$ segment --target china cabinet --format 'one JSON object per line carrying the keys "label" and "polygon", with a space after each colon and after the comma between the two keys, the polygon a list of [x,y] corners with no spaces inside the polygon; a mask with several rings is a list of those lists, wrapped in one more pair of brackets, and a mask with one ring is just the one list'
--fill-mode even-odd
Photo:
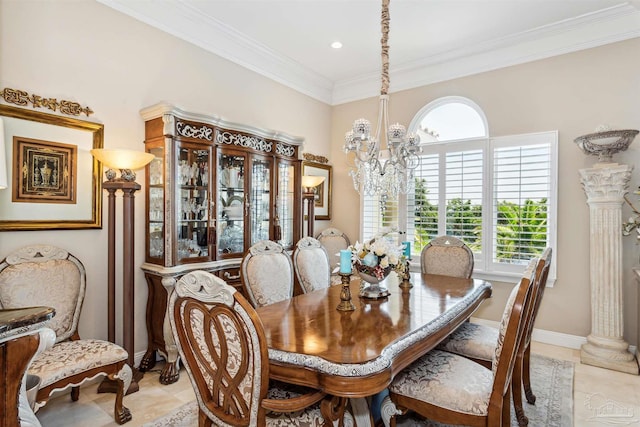
{"label": "china cabinet", "polygon": [[146,261],[142,266],[148,286],[147,318],[148,348],[139,367],[141,371],[150,370],[155,364],[157,351],[167,360],[160,377],[161,383],[168,384],[178,380],[177,350],[171,334],[166,313],[168,296],[177,280],[189,271],[202,270],[213,272],[243,293],[239,271],[240,263],[245,250],[258,241],[266,239],[277,241],[290,250],[302,234],[302,215],[301,162],[297,157],[303,138],[225,121],[214,116],[190,113],[168,104],[158,104],[140,111],[145,123],[145,150],[155,156],[146,169]]}

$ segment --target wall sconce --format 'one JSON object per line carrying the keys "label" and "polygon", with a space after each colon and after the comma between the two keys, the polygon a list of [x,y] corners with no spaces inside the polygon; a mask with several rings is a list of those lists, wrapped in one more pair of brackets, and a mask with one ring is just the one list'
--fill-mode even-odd
{"label": "wall sconce", "polygon": [[0,118],[0,189],[6,189],[8,185],[7,180],[6,150],[5,145],[4,131],[3,122]]}
{"label": "wall sconce", "polygon": [[[108,193],[108,326],[108,340],[115,343],[115,228],[115,193],[120,189],[123,194],[122,231],[123,235],[122,244],[122,295],[123,301],[122,306],[123,318],[122,335],[123,347],[128,353],[128,362],[133,372],[133,378],[128,393],[133,393],[139,389],[138,382],[142,377],[142,373],[134,367],[134,289],[134,210],[135,192],[142,187],[135,180],[136,176],[133,170],[140,169],[147,165],[155,156],[149,153],[131,150],[123,150],[91,149],[91,154],[99,161],[109,168],[105,173],[107,180],[101,185]],[[98,392],[114,392],[112,381],[107,378],[99,385]],[[116,173],[112,168],[120,170],[120,177],[116,178]]]}
{"label": "wall sconce", "polygon": [[307,226],[308,224],[307,232],[307,236],[314,237],[314,216],[315,194],[314,188],[321,184],[326,178],[322,176],[312,176],[306,175],[302,176],[303,198],[307,205]]}

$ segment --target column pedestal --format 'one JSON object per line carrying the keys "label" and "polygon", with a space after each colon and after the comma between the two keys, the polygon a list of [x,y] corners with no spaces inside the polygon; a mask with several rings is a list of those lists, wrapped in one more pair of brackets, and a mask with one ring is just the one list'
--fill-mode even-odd
{"label": "column pedestal", "polygon": [[628,343],[623,340],[623,332],[622,257],[622,229],[621,208],[633,168],[627,165],[607,164],[597,167],[580,170],[581,182],[584,188],[590,210],[590,259],[591,323],[591,331],[581,349],[581,362],[586,364],[638,375],[639,370],[635,357],[628,349]]}

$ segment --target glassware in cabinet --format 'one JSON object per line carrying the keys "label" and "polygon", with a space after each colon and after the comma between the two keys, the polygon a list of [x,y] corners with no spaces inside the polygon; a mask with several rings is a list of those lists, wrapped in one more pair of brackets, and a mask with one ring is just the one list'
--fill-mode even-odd
{"label": "glassware in cabinet", "polygon": [[252,245],[261,240],[270,240],[271,210],[271,180],[272,160],[256,156],[252,156],[251,174],[250,211],[251,229],[250,244]]}
{"label": "glassware in cabinet", "polygon": [[246,215],[245,180],[245,175],[247,156],[235,153],[227,153],[221,152],[219,156],[217,175],[217,192],[218,196],[217,211],[218,236],[217,247],[218,255],[223,256],[231,254],[242,254],[245,249],[245,219]]}
{"label": "glassware in cabinet", "polygon": [[176,201],[176,214],[177,258],[179,262],[188,261],[210,257],[209,224],[210,192],[209,188],[211,156],[211,149],[183,144],[178,148],[178,161],[176,167],[176,175],[178,190],[178,197]]}
{"label": "glassware in cabinet", "polygon": [[295,243],[295,231],[296,223],[295,208],[296,198],[295,175],[296,168],[291,162],[280,159],[277,160],[277,194],[276,213],[278,220],[278,225],[280,228],[280,239],[277,241],[286,248],[292,248]]}
{"label": "glassware in cabinet", "polygon": [[155,156],[148,166],[148,189],[146,194],[147,198],[147,232],[146,259],[154,258],[162,260],[165,254],[164,239],[165,190],[164,189],[164,177],[163,173],[164,167],[164,149],[160,147],[149,148],[148,152]]}

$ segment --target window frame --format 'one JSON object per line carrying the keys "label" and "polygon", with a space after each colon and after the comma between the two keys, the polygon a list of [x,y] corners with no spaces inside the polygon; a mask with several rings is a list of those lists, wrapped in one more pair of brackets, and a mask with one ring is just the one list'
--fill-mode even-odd
{"label": "window frame", "polygon": [[[481,243],[482,249],[480,255],[474,253],[474,268],[473,277],[489,280],[512,283],[517,283],[524,271],[525,265],[493,263],[494,241],[494,226],[493,222],[495,206],[494,201],[494,154],[497,147],[517,147],[548,142],[550,159],[549,194],[547,216],[549,220],[547,224],[547,246],[557,248],[558,160],[558,130],[492,137],[488,135],[488,123],[486,117],[478,105],[467,98],[456,96],[447,96],[433,101],[418,111],[411,122],[408,132],[414,132],[420,125],[426,115],[434,109],[449,103],[461,103],[474,108],[485,125],[485,135],[471,138],[433,142],[423,144],[423,149],[428,147],[427,155],[436,153],[439,157],[438,224],[439,235],[444,234],[446,220],[443,209],[442,201],[446,199],[446,185],[444,164],[446,160],[446,152],[482,149],[482,163],[483,167],[482,180],[484,190],[482,196],[483,207],[482,216],[483,233]],[[399,195],[397,203],[398,209],[398,230],[402,233],[415,228],[409,224],[408,195]],[[553,256],[547,283],[547,287],[553,287],[556,279],[557,256]],[[411,263],[414,270],[420,270],[420,257],[414,255]],[[363,216],[359,233],[363,237],[366,226]],[[361,194],[360,199],[361,213],[365,205],[365,196]]]}

